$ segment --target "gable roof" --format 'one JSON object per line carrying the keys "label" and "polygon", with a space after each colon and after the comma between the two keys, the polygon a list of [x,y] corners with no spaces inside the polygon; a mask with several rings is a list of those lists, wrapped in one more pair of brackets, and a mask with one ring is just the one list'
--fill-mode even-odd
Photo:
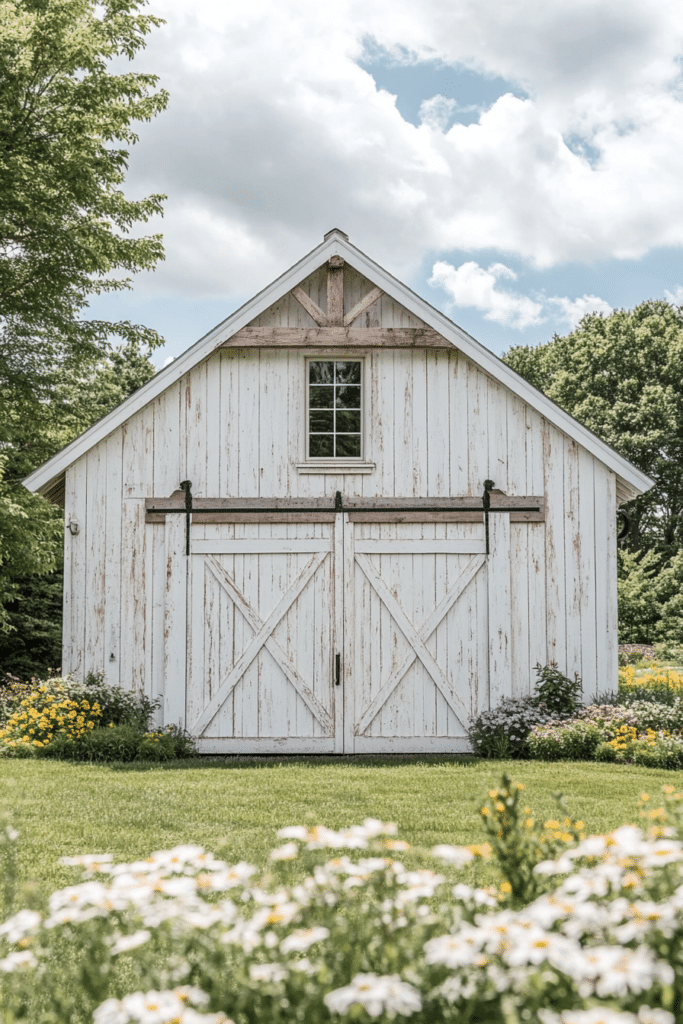
{"label": "gable roof", "polygon": [[337,228],[325,233],[323,242],[164,368],[158,371],[152,379],[26,478],[23,483],[29,490],[51,496],[58,492],[63,475],[68,467],[230,338],[303,281],[331,257],[338,256],[452,344],[493,378],[535,409],[560,430],[580,444],[616,474],[618,502],[627,501],[653,486],[653,481],[534,387],[475,339],[350,243],[346,234]]}

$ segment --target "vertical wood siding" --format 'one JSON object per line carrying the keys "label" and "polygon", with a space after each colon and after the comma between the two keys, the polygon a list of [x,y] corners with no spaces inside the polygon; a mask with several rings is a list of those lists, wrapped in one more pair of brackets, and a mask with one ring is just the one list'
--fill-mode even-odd
{"label": "vertical wood siding", "polygon": [[[107,680],[155,696],[163,695],[168,666],[168,542],[179,550],[179,526],[144,525],[144,498],[171,494],[183,479],[190,479],[196,496],[257,497],[357,496],[361,497],[481,495],[485,478],[509,494],[544,494],[546,523],[501,525],[500,541],[510,554],[492,606],[500,622],[509,621],[509,636],[496,642],[502,673],[492,683],[492,694],[528,693],[535,679],[534,664],[555,660],[564,671],[582,674],[587,694],[614,686],[616,678],[615,476],[605,466],[455,350],[370,349],[365,352],[366,452],[376,468],[371,474],[307,475],[296,471],[305,456],[305,350],[218,350],[68,469],[66,484],[66,517],[75,516],[82,526],[79,535],[65,538],[64,669],[82,677],[88,671],[105,671]],[[372,326],[419,326],[419,322],[383,295],[363,316]],[[286,298],[254,322],[307,327],[310,318],[295,300]],[[380,610],[361,586],[357,595],[372,625],[373,642],[381,648],[386,627]],[[242,716],[246,730],[251,710],[248,688],[260,686],[257,663],[227,713]],[[448,711],[436,700],[427,712],[417,667],[415,698],[436,731],[447,728]],[[345,302],[349,308],[370,289],[371,283],[348,273]],[[490,640],[482,634],[459,657],[469,660],[471,677]],[[212,586],[206,590],[206,617],[221,617],[225,598]],[[322,309],[326,307],[324,275],[316,274],[305,287]],[[417,559],[413,589],[417,617],[426,600]],[[482,615],[488,600],[478,577],[471,597]],[[209,665],[216,656],[208,643],[202,656]],[[281,583],[273,562],[273,588]]]}

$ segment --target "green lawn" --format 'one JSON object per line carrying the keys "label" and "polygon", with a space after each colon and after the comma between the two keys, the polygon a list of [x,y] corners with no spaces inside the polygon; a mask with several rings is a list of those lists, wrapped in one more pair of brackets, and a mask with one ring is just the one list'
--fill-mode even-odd
{"label": "green lawn", "polygon": [[90,852],[109,852],[122,861],[143,857],[153,851],[192,841],[213,850],[220,846],[224,857],[264,864],[269,850],[278,843],[275,830],[285,825],[322,823],[332,827],[349,826],[371,816],[398,823],[400,837],[420,848],[443,842],[461,844],[484,840],[478,813],[481,795],[498,781],[503,770],[526,786],[526,801],[539,819],[556,815],[552,792],[563,790],[570,813],[583,818],[590,833],[604,832],[626,822],[638,823],[638,797],[643,790],[656,797],[664,784],[676,782],[680,773],[594,763],[495,762],[442,756],[408,758],[218,759],[177,763],[168,767],[141,765],[100,766],[46,761],[0,760],[0,806],[11,809],[15,826],[21,833],[19,874],[22,881],[37,881],[43,893],[74,882],[74,872],[57,864],[59,856]]}

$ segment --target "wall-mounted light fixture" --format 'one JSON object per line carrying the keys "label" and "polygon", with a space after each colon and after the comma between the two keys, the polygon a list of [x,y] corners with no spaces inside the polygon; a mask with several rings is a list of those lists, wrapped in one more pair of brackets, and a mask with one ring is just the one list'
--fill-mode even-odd
{"label": "wall-mounted light fixture", "polygon": [[71,517],[67,525],[67,527],[72,535],[76,535],[79,533],[80,525],[78,521],[75,517]]}

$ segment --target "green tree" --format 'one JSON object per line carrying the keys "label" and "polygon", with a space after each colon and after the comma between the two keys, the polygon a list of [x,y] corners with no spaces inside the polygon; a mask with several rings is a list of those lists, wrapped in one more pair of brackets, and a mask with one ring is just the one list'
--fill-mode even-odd
{"label": "green tree", "polygon": [[[168,102],[154,75],[135,72],[113,73],[111,63],[135,56],[160,19],[140,13],[141,0],[0,0],[0,630],[9,626],[3,606],[17,594],[17,580],[55,568],[57,526],[53,510],[44,501],[21,488],[17,480],[73,436],[74,424],[89,425],[84,411],[69,404],[63,391],[66,380],[87,379],[119,338],[129,345],[150,349],[163,341],[155,331],[123,320],[115,323],[87,318],[88,296],[131,287],[130,273],[154,267],[163,254],[161,236],[133,237],[132,228],[163,210],[161,194],[130,201],[121,191],[128,165],[129,148],[137,139],[132,124],[152,119]],[[52,415],[61,403],[65,421]]]}
{"label": "green tree", "polygon": [[683,360],[683,310],[660,299],[644,302],[631,311],[618,310],[609,315],[590,314],[566,337],[555,336],[551,341],[536,348],[515,346],[503,356],[505,362],[654,480],[655,487],[626,506],[633,524],[628,546],[631,550],[650,549],[670,558],[683,544]]}
{"label": "green tree", "polygon": [[93,356],[106,349],[113,334],[153,346],[162,342],[156,332],[123,321],[115,324],[83,317],[89,295],[130,287],[130,279],[117,274],[153,268],[163,256],[161,236],[130,237],[131,227],[163,211],[161,194],[131,202],[121,190],[128,164],[128,146],[138,140],[131,123],[149,120],[166,106],[167,93],[155,90],[157,77],[136,72],[113,74],[108,67],[115,58],[135,56],[150,29],[161,20],[138,12],[139,0],[0,0],[0,377],[10,382],[25,382],[34,390],[66,357]]}
{"label": "green tree", "polygon": [[[18,401],[12,406],[17,416],[12,426],[13,446],[6,457],[7,473],[3,486],[20,501],[19,510],[28,518],[19,538],[3,530],[2,543],[6,543],[9,554],[4,612],[6,627],[0,634],[0,673],[8,672],[23,678],[45,674],[48,668],[57,668],[61,661],[62,592],[63,580],[63,518],[61,510],[19,487],[20,480],[36,465],[46,460],[149,380],[155,371],[152,363],[135,342],[131,342],[94,361],[79,364],[78,368],[64,368],[57,375],[50,400],[43,404],[39,420],[33,415],[21,416]],[[32,536],[40,548],[21,559],[21,542]],[[38,529],[29,529],[31,516],[41,515]],[[36,573],[36,563],[42,570],[51,565],[52,571]],[[25,411],[34,411],[34,403],[30,400]]]}

